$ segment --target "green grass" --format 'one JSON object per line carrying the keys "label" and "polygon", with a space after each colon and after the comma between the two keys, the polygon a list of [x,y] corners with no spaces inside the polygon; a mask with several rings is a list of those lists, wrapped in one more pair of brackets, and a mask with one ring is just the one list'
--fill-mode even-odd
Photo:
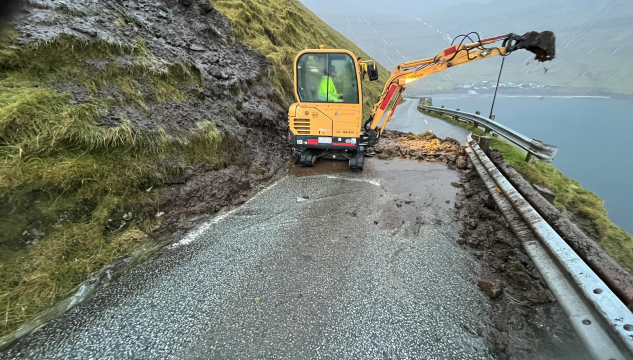
{"label": "green grass", "polygon": [[[604,207],[604,201],[591,192],[585,189],[577,182],[565,176],[552,165],[538,161],[534,165],[525,161],[526,153],[504,140],[493,138],[491,146],[499,151],[508,163],[527,180],[531,183],[548,187],[556,194],[554,204],[557,208],[570,214],[571,219],[579,225],[587,235],[593,239],[615,260],[622,266],[633,273],[633,237],[608,219],[608,214]],[[457,121],[449,116],[433,112],[423,112],[466,129],[477,135],[486,136],[484,131],[469,124]]]}
{"label": "green grass", "polygon": [[[0,33],[0,197],[0,302],[0,336],[7,334],[59,300],[68,296],[78,284],[115,258],[128,253],[147,240],[148,235],[158,224],[154,218],[161,200],[160,186],[166,177],[184,170],[189,164],[206,163],[209,168],[222,168],[237,150],[230,139],[222,139],[211,118],[199,123],[196,129],[170,133],[159,127],[137,130],[131,119],[122,119],[122,124],[115,127],[98,126],[99,119],[115,105],[138,105],[151,115],[151,105],[172,101],[197,101],[196,95],[201,83],[200,74],[189,65],[168,63],[153,56],[139,38],[134,44],[122,45],[96,41],[87,43],[65,36],[50,42],[15,48],[15,32],[6,29]],[[59,85],[87,88],[87,102],[75,103],[72,95],[55,88]],[[114,229],[109,221],[114,213],[132,211],[135,219],[120,229]],[[26,245],[31,229],[45,233],[37,244]],[[108,60],[100,66],[87,65],[89,59]]]}
{"label": "green grass", "polygon": [[[309,48],[316,48],[323,44],[326,48],[347,49],[364,59],[371,59],[368,55],[363,52],[354,44],[321,20],[297,0],[213,0],[213,4],[216,9],[230,20],[235,34],[238,39],[258,52],[263,54],[273,63],[273,68],[269,77],[274,86],[281,94],[287,104],[294,102],[293,69],[295,58],[299,51]],[[379,65],[380,80],[375,82],[363,81],[363,117],[367,119],[374,105],[381,95],[384,85],[390,74],[385,68]]]}

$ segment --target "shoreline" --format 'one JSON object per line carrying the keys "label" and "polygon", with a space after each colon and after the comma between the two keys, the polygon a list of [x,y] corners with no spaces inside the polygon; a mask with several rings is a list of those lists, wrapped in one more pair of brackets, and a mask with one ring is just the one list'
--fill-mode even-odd
{"label": "shoreline", "polygon": [[[613,99],[633,101],[633,95],[629,95],[604,92],[599,92],[591,94],[574,92],[575,91],[545,91],[541,92],[503,89],[503,90],[496,94],[498,98],[545,98],[568,99],[580,98],[597,99]],[[486,91],[471,93],[466,92],[462,90],[449,90],[436,93],[425,93],[413,90],[407,97],[415,98],[428,97],[434,98],[434,97],[457,96],[454,98],[475,97],[493,97],[495,92]]]}

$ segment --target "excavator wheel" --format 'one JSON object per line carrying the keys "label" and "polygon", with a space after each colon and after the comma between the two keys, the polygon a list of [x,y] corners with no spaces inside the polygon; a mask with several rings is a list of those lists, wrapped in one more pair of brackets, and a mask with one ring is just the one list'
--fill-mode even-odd
{"label": "excavator wheel", "polygon": [[301,152],[299,163],[301,167],[313,167],[316,161],[317,157],[312,150],[308,149],[306,149]]}
{"label": "excavator wheel", "polygon": [[360,146],[354,153],[352,158],[349,159],[349,166],[350,170],[355,171],[361,171],[363,170],[364,160],[364,150],[365,150],[363,146]]}

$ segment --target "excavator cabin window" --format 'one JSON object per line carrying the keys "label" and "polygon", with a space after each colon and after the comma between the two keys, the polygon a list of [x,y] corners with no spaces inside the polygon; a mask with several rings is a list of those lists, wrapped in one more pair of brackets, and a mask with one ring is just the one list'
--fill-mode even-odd
{"label": "excavator cabin window", "polygon": [[301,55],[297,62],[297,92],[301,102],[314,102],[318,103],[331,102],[354,104],[359,104],[359,90],[355,63],[352,57],[347,54],[341,53],[306,53]]}

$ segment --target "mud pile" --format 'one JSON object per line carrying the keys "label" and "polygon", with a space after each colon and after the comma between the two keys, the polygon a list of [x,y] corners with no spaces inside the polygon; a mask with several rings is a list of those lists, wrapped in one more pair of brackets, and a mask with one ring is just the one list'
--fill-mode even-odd
{"label": "mud pile", "polygon": [[464,149],[457,140],[451,138],[441,139],[431,132],[420,134],[406,133],[398,131],[387,131],[381,135],[379,143],[373,147],[369,147],[367,151],[367,156],[375,156],[381,159],[390,159],[397,157],[445,163],[451,168],[465,169],[468,164],[468,159],[465,154]]}
{"label": "mud pile", "polygon": [[[275,176],[284,165],[286,154],[284,136],[287,132],[284,104],[277,91],[273,89],[267,76],[272,66],[265,57],[237,41],[233,34],[228,20],[218,13],[209,0],[152,0],[126,1],[33,0],[26,5],[14,20],[14,28],[18,35],[17,44],[21,47],[72,38],[85,43],[102,44],[104,48],[111,46],[140,46],[148,51],[146,56],[107,56],[91,59],[80,65],[85,73],[106,71],[112,66],[135,68],[150,62],[157,72],[163,70],[160,64],[180,64],[185,68],[190,68],[200,83],[191,82],[184,99],[160,99],[153,95],[152,84],[139,77],[136,90],[143,100],[138,102],[119,103],[108,108],[98,121],[100,127],[113,128],[128,124],[135,133],[160,129],[173,136],[197,132],[200,123],[210,121],[215,124],[226,146],[225,165],[234,165],[222,170],[202,164],[187,167],[186,174],[176,181],[167,180],[171,188],[167,193],[167,216],[213,211],[232,204],[254,186]],[[89,103],[96,99],[111,99],[130,91],[114,86],[87,89],[85,82],[69,79],[54,86],[59,90],[73,95],[72,103],[79,105]],[[210,191],[224,194],[211,196],[198,195]],[[164,163],[178,163],[180,159],[165,159]]]}
{"label": "mud pile", "polygon": [[489,316],[492,322],[478,331],[498,353],[500,359],[551,359],[566,358],[589,359],[582,343],[575,333],[564,313],[549,290],[529,257],[496,206],[476,171],[472,170],[462,175],[460,189],[455,206],[455,219],[462,228],[459,243],[476,257],[481,263],[478,286],[490,297],[491,305]]}

